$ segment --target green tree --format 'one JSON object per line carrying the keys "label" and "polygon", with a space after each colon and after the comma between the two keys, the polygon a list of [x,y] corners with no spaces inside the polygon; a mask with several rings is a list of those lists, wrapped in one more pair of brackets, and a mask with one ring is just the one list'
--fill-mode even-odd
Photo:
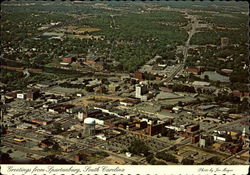
{"label": "green tree", "polygon": [[182,160],[182,164],[185,165],[193,165],[194,164],[194,160],[187,158],[186,158]]}
{"label": "green tree", "polygon": [[58,151],[60,150],[60,147],[58,143],[56,142],[55,142],[52,147],[53,150]]}
{"label": "green tree", "polygon": [[162,136],[168,137],[171,141],[172,140],[175,138],[175,132],[172,130],[164,128],[162,132]]}
{"label": "green tree", "polygon": [[55,129],[57,133],[62,132],[62,124],[60,123],[54,123],[53,126]]}
{"label": "green tree", "polygon": [[146,160],[149,164],[151,161],[154,157],[154,155],[153,154],[149,154],[146,158]]}
{"label": "green tree", "polygon": [[209,81],[209,76],[207,75],[205,75],[204,78],[205,81]]}
{"label": "green tree", "polygon": [[136,140],[132,142],[131,143],[129,147],[128,146],[128,151],[134,154],[138,155],[145,154],[143,155],[148,155],[149,151],[149,147],[145,144],[146,143],[140,140]]}
{"label": "green tree", "polygon": [[166,161],[177,163],[178,163],[178,161],[176,157],[171,154],[163,152],[159,152],[154,156],[157,158],[162,159]]}
{"label": "green tree", "polygon": [[219,157],[217,156],[215,156],[207,160],[206,160],[201,164],[205,165],[212,165],[213,164],[218,165],[222,163]]}

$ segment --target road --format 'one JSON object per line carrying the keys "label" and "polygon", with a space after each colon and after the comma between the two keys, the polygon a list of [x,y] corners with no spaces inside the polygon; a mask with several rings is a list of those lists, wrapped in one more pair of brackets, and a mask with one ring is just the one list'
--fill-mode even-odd
{"label": "road", "polygon": [[225,162],[231,159],[232,159],[238,155],[239,155],[245,152],[247,150],[241,150],[241,151],[235,154],[234,154],[231,156],[223,160],[222,162]]}
{"label": "road", "polygon": [[242,118],[229,123],[221,124],[218,126],[210,129],[205,132],[208,133],[209,133],[213,131],[221,128],[228,127],[234,125],[238,123],[238,125],[241,121],[242,122],[246,120],[249,120],[249,116],[248,118]]}
{"label": "road", "polygon": [[198,22],[197,17],[192,15],[188,15],[189,18],[191,18],[191,23],[192,27],[190,31],[188,31],[188,38],[186,42],[185,41],[185,46],[182,47],[181,50],[182,48],[183,58],[183,62],[177,66],[177,68],[171,72],[169,76],[166,78],[161,80],[161,82],[169,82],[184,69],[185,65],[188,55],[188,51],[191,47],[190,45],[190,41],[193,35],[197,32],[196,30],[198,26]]}
{"label": "road", "polygon": [[49,154],[49,153],[38,150],[33,150],[24,146],[21,146],[11,142],[7,140],[2,138],[1,141],[2,143],[1,144],[8,147],[11,147],[18,150],[22,151],[22,152],[34,154],[42,156],[47,156],[52,154]]}
{"label": "road", "polygon": [[[55,136],[56,138],[61,140],[65,142],[71,143],[83,146],[85,151],[86,151],[86,149],[94,152],[99,151],[103,151],[113,156],[121,159],[127,162],[131,162],[130,163],[135,161],[134,159],[126,157],[125,155],[118,154],[105,150],[93,147],[97,145],[93,145],[92,148],[89,144],[80,142],[79,140],[75,141],[71,139],[66,138],[62,139],[59,137]],[[15,144],[8,140],[13,138],[11,136],[2,139],[2,143],[3,145],[17,149],[23,152],[35,154],[43,156],[47,156],[52,154],[46,152],[33,150],[24,146],[22,146]],[[22,132],[16,132],[12,134],[16,135],[14,136],[26,138],[39,142],[44,136],[47,136],[47,134],[41,134],[36,133],[37,137],[32,137],[31,134]],[[68,159],[73,156],[82,151],[82,149],[78,149],[74,151],[62,157]],[[63,156],[59,156],[61,157]]]}

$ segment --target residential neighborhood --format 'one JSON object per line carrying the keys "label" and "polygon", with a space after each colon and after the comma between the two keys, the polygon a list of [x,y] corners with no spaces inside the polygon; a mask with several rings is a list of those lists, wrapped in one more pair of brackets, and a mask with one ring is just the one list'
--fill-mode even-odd
{"label": "residential neighborhood", "polygon": [[[2,20],[6,25],[3,31],[4,41],[1,45],[0,67],[1,71],[0,87],[1,103],[1,163],[10,164],[83,164],[112,165],[249,165],[249,110],[248,53],[248,44],[243,35],[235,36],[242,32],[248,24],[244,4],[235,7],[218,5],[218,9],[201,6],[183,7],[172,2],[157,3],[151,2],[126,2],[122,3],[108,2],[58,2],[47,2],[43,5],[36,1],[32,3],[27,1],[5,1],[2,5],[4,15]],[[15,26],[8,15],[15,12],[7,10],[11,7],[18,8],[17,13],[26,13],[19,9],[19,6],[32,12],[29,25],[34,22],[35,33],[25,33],[25,38],[13,35],[17,43],[9,39],[8,28]],[[226,17],[239,23],[238,28],[229,22],[222,21]],[[206,33],[212,29],[219,31],[208,39]],[[34,19],[40,15],[40,23],[35,23]],[[128,27],[128,34],[123,29],[124,25]],[[87,3],[83,8],[79,3]],[[153,29],[147,28],[149,23]],[[94,15],[101,15],[100,19]],[[156,22],[150,21],[155,18]]]}

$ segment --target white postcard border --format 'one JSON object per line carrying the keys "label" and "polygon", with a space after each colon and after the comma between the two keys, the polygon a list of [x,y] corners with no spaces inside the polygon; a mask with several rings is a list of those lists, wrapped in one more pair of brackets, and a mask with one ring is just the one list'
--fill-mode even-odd
{"label": "white postcard border", "polygon": [[249,165],[198,165],[200,166],[188,165],[185,166],[181,165],[174,165],[176,166],[168,165],[145,165],[147,166],[139,165],[57,165],[49,164],[51,165],[39,164],[31,164],[33,165],[25,164],[1,164],[1,175],[100,175],[160,175],[211,175],[209,174],[216,175],[247,175],[249,170]]}

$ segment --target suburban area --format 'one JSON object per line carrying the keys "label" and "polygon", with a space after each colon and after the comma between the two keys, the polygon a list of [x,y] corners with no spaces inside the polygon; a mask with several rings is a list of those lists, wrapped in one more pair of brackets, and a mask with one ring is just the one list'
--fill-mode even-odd
{"label": "suburban area", "polygon": [[249,73],[249,43],[248,39],[249,11],[247,2],[191,2],[159,1],[155,2],[131,1],[28,1],[5,1],[1,3],[1,26],[0,85],[1,164],[76,164],[123,165],[249,165]]}

